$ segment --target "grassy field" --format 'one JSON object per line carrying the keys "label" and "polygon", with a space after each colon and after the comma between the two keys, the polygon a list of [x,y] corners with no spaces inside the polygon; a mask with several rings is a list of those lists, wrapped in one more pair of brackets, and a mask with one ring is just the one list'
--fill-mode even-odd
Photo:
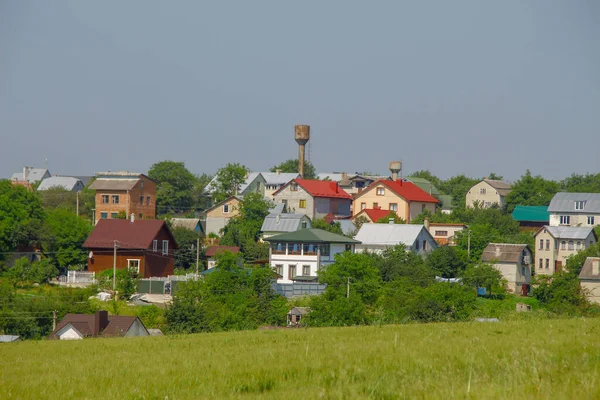
{"label": "grassy field", "polygon": [[418,324],[396,326],[253,331],[141,338],[93,339],[78,341],[32,341],[0,345],[0,398],[116,398],[151,399],[254,397],[281,398],[371,398],[386,399],[409,398],[497,398],[600,399],[600,319],[550,319],[486,323]]}

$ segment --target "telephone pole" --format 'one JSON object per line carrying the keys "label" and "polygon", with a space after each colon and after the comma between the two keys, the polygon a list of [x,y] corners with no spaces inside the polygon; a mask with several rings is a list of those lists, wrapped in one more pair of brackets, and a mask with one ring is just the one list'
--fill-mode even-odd
{"label": "telephone pole", "polygon": [[196,255],[196,280],[198,279],[199,271],[199,254],[200,242],[200,238],[197,238]]}
{"label": "telephone pole", "polygon": [[53,312],[53,331],[56,330],[57,315],[57,311],[55,309]]}
{"label": "telephone pole", "polygon": [[77,191],[76,194],[76,215],[79,216],[79,191]]}
{"label": "telephone pole", "polygon": [[119,246],[118,241],[116,240],[114,240],[114,245],[113,264],[113,293],[116,289],[116,273],[117,255],[117,249]]}
{"label": "telephone pole", "polygon": [[347,280],[347,293],[346,297],[349,298],[350,294],[350,277],[348,277]]}
{"label": "telephone pole", "polygon": [[471,244],[470,246],[471,242],[471,230],[468,230],[468,258],[470,261],[470,250]]}

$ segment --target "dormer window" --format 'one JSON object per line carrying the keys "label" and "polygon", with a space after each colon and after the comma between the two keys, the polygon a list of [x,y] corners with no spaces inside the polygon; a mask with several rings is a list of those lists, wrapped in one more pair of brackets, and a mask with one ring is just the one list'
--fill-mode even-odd
{"label": "dormer window", "polygon": [[293,191],[298,191],[298,185],[296,183],[292,183],[290,186],[290,190]]}
{"label": "dormer window", "polygon": [[584,210],[586,201],[575,201],[575,206],[574,204],[575,210]]}
{"label": "dormer window", "polygon": [[385,188],[383,187],[377,187],[376,191],[376,195],[380,196],[384,196],[385,194]]}

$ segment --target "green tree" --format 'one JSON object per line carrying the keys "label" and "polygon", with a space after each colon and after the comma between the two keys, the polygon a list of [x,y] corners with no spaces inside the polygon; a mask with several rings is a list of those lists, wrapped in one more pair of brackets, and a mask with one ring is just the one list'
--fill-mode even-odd
{"label": "green tree", "polygon": [[503,180],[503,176],[497,174],[493,172],[492,172],[488,175],[487,179],[494,180],[502,181]]}
{"label": "green tree", "polygon": [[462,275],[462,280],[464,284],[475,288],[482,287],[486,288],[489,293],[495,292],[496,293],[500,293],[504,292],[505,284],[506,283],[502,276],[501,272],[488,264],[470,264],[465,270]]}
{"label": "green tree", "polygon": [[61,187],[52,187],[47,190],[36,192],[38,193],[43,207],[47,209],[51,209],[60,208],[66,209],[75,213],[76,209],[77,197],[77,192],[68,191]]}
{"label": "green tree", "polygon": [[584,263],[588,257],[600,257],[600,242],[592,245],[586,249],[580,251],[572,255],[566,260],[566,264],[565,269],[574,275],[578,276],[582,268]]}
{"label": "green tree", "polygon": [[380,256],[373,255],[376,264],[380,272],[382,279],[386,282],[402,279],[408,280],[412,283],[425,286],[432,282],[434,277],[435,273],[425,262],[423,258],[411,251],[408,251],[404,244],[398,244],[383,251]]}
{"label": "green tree", "polygon": [[420,170],[408,175],[411,177],[420,178],[425,179],[432,183],[435,187],[439,188],[442,182],[439,178],[435,176],[428,170]]}
{"label": "green tree", "polygon": [[592,174],[588,174],[583,175],[573,174],[569,177],[564,179],[560,184],[563,189],[569,192],[590,193],[600,193],[600,173]]}
{"label": "green tree", "polygon": [[194,204],[197,209],[203,210],[209,208],[211,203],[210,194],[206,193],[206,188],[211,181],[213,177],[204,173],[196,177],[196,182],[192,192]]}
{"label": "green tree", "polygon": [[[275,166],[270,169],[271,172],[275,172],[278,170],[285,173],[299,173],[299,163],[298,159],[290,159],[279,164]],[[313,165],[309,160],[305,160],[304,167],[304,179],[316,179],[316,173],[315,169]]]}
{"label": "green tree", "polygon": [[82,266],[86,264],[87,254],[83,251],[82,246],[92,229],[91,224],[76,216],[73,212],[66,209],[59,208],[48,211],[44,223],[46,227],[46,237],[43,242],[43,249],[47,253],[54,264],[58,267],[64,269],[71,267]]}
{"label": "green tree", "polygon": [[58,275],[58,270],[50,263],[48,259],[43,259],[39,261],[30,262],[25,256],[16,261],[13,267],[9,268],[5,274],[6,277],[17,285],[22,286],[26,286],[35,283],[45,283]]}
{"label": "green tree", "polygon": [[329,232],[341,235],[343,235],[343,232],[340,223],[336,221],[332,221],[332,223],[328,223],[322,218],[315,218],[312,222],[312,228],[325,230]]}
{"label": "green tree", "polygon": [[571,272],[556,273],[552,277],[546,276],[535,276],[533,281],[535,288],[533,292],[534,297],[538,299],[541,305],[545,306],[550,311],[561,314],[578,314],[586,311],[589,306],[582,289],[578,278],[576,274]]}
{"label": "green tree", "polygon": [[160,214],[165,214],[171,212],[179,212],[187,210],[194,206],[194,191],[197,180],[196,176],[189,171],[185,166],[184,162],[168,161],[162,161],[152,165],[148,173],[148,177],[156,182],[157,186],[157,208]]}
{"label": "green tree", "polygon": [[392,211],[390,211],[387,216],[381,218],[376,221],[376,223],[384,224],[389,223],[390,219],[392,219],[394,224],[406,224],[406,221],[402,218],[398,216],[396,212]]}
{"label": "green tree", "polygon": [[555,181],[545,179],[539,175],[534,177],[528,169],[525,174],[518,181],[513,184],[511,191],[506,197],[506,206],[509,213],[513,211],[516,205],[547,206],[553,197],[560,189],[559,184]]}
{"label": "green tree", "polygon": [[233,195],[238,194],[241,186],[245,181],[246,177],[249,172],[248,168],[238,163],[229,163],[224,167],[219,169],[217,172],[214,183],[213,198],[214,202],[217,203],[222,201]]}
{"label": "green tree", "polygon": [[[180,269],[186,270],[193,269],[195,272],[197,255],[198,239],[202,243],[202,237],[198,233],[183,227],[178,227],[171,229],[173,235],[179,247],[179,248],[175,253],[175,258],[174,267]],[[199,257],[201,261],[203,259],[204,249],[200,244],[200,250]],[[205,268],[201,267],[202,271]]]}
{"label": "green tree", "polygon": [[479,179],[470,178],[465,175],[458,175],[446,180],[441,182],[438,189],[447,194],[453,197],[452,203],[455,209],[458,208],[464,208],[466,203],[466,195],[470,188],[480,181]]}
{"label": "green tree", "polygon": [[434,270],[436,274],[444,278],[455,278],[461,275],[467,266],[467,255],[465,251],[455,246],[442,246],[437,248],[428,255],[426,262],[430,268]]}

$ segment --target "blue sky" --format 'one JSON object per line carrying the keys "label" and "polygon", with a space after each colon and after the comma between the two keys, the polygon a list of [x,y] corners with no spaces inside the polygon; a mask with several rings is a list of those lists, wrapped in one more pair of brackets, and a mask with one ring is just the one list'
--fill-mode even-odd
{"label": "blue sky", "polygon": [[153,163],[166,159],[184,161],[192,173],[212,173],[228,162],[241,162],[257,172],[298,154],[292,131],[295,124],[311,124],[310,158],[319,171],[368,171],[385,174],[389,160],[403,160],[405,173],[425,168],[443,178],[462,173],[478,177],[495,172],[515,181],[526,169],[549,178],[562,178],[571,173],[600,172],[600,2],[591,1],[412,1],[313,1],[293,2],[271,1],[206,2],[192,1],[19,1],[0,2],[0,177],[7,177],[27,164],[42,167],[47,158],[51,173],[85,175],[104,170],[147,171]]}

